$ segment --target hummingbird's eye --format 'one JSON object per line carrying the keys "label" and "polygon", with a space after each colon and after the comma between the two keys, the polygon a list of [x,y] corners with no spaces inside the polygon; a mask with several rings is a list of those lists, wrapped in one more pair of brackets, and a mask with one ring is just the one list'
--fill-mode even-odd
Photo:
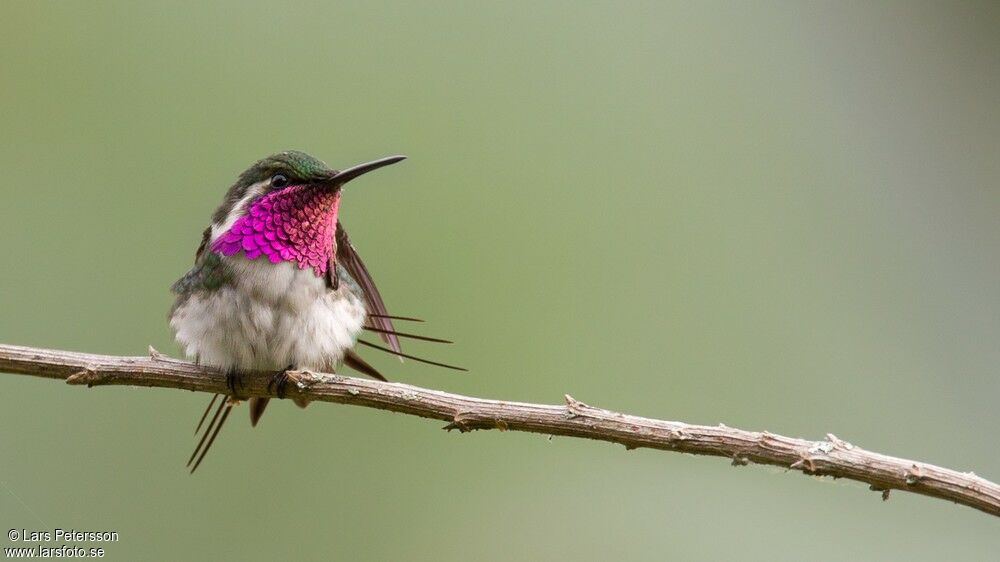
{"label": "hummingbird's eye", "polygon": [[285,175],[281,174],[277,174],[272,177],[271,182],[271,186],[275,188],[281,188],[287,186],[289,183],[289,179]]}

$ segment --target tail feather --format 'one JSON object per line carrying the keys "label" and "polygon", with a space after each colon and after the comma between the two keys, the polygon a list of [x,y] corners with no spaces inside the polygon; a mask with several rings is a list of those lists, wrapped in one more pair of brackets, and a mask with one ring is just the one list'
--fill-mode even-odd
{"label": "tail feather", "polygon": [[208,414],[215,402],[219,398],[220,394],[215,394],[202,415],[194,433],[197,434],[201,428]]}
{"label": "tail feather", "polygon": [[[191,474],[195,471],[201,463],[210,449],[225,422],[232,410],[233,406],[232,404],[227,404],[228,400],[223,400],[220,404],[220,408],[225,404],[225,409],[221,417],[211,433],[211,435],[191,469]],[[211,424],[207,430],[206,428],[205,436],[208,436],[209,432],[212,427]],[[204,441],[204,436],[201,440]]]}
{"label": "tail feather", "polygon": [[255,427],[263,414],[269,402],[270,398],[252,398],[249,400],[250,414],[250,418],[252,427]]}
{"label": "tail feather", "polygon": [[396,356],[403,357],[419,362],[449,369],[461,371],[469,371],[466,368],[433,361],[396,351],[364,340],[358,339],[357,342],[362,345],[383,351]]}
{"label": "tail feather", "polygon": [[[218,419],[227,400],[223,397],[211,420],[188,461],[187,466],[191,466],[197,456],[204,445],[207,439]],[[215,395],[210,403],[209,409],[221,395]],[[206,415],[208,410],[206,409]],[[201,424],[199,424],[200,429]]]}
{"label": "tail feather", "polygon": [[381,334],[391,334],[398,337],[407,338],[436,343],[452,344],[452,341],[440,338],[419,335],[415,334],[383,329],[369,326],[362,326],[362,329]]}

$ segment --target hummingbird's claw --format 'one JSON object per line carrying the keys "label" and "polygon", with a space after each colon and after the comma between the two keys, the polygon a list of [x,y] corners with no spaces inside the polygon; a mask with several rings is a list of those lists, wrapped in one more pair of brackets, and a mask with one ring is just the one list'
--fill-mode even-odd
{"label": "hummingbird's claw", "polygon": [[245,387],[245,382],[241,373],[233,371],[226,373],[226,386],[229,391],[229,395],[235,398],[241,395],[240,393]]}
{"label": "hummingbird's claw", "polygon": [[273,376],[268,385],[268,391],[273,391],[279,399],[283,399],[286,397],[287,387],[290,379],[288,372],[294,369],[294,365],[290,365],[283,370],[276,372]]}

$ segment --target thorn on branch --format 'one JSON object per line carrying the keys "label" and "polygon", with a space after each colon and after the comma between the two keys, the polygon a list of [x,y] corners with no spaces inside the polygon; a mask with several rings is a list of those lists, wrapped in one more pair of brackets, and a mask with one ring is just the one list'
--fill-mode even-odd
{"label": "thorn on branch", "polygon": [[914,485],[918,483],[924,476],[923,472],[920,466],[914,463],[911,468],[906,471],[904,477],[906,485]]}
{"label": "thorn on branch", "polygon": [[73,385],[81,385],[86,384],[89,389],[102,378],[92,368],[86,368],[72,374],[65,379],[66,384]]}
{"label": "thorn on branch", "polygon": [[587,407],[587,405],[577,400],[568,394],[565,394],[564,397],[566,404],[567,411],[566,418],[571,419],[583,415],[583,409]]}
{"label": "thorn on branch", "polygon": [[442,428],[446,431],[457,430],[461,433],[472,432],[472,428],[467,424],[468,416],[462,412],[458,412],[453,417],[453,421]]}
{"label": "thorn on branch", "polygon": [[882,502],[887,501],[889,498],[891,489],[886,488],[873,484],[872,483],[869,487],[870,490],[877,492],[881,492]]}
{"label": "thorn on branch", "polygon": [[840,439],[832,433],[826,433],[826,440],[833,444],[836,448],[846,450],[850,450],[854,448],[853,444]]}

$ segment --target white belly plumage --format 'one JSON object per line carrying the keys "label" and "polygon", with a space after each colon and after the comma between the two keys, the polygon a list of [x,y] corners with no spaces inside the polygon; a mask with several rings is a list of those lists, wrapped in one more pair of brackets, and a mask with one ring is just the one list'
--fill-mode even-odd
{"label": "white belly plumage", "polygon": [[333,372],[346,351],[354,347],[366,316],[365,305],[347,283],[341,283],[338,290],[331,292],[322,278],[315,275],[311,269],[301,270],[292,262],[270,263],[267,259],[250,261],[240,255],[225,259],[234,271],[234,284],[214,290],[191,294],[174,312],[170,323],[176,339],[190,359],[226,370],[280,370],[290,366]]}

